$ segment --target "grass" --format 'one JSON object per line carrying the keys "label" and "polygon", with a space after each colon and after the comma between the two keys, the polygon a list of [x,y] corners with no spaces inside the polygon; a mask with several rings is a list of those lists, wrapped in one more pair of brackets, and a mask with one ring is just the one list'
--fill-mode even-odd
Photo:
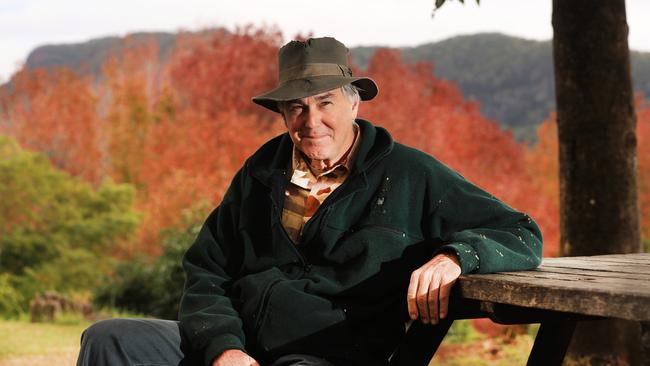
{"label": "grass", "polygon": [[538,326],[534,325],[519,330],[524,334],[510,334],[495,336],[488,336],[475,331],[470,320],[461,320],[454,322],[443,342],[428,366],[461,366],[474,365],[497,366],[525,365],[534,341]]}
{"label": "grass", "polygon": [[74,365],[79,349],[79,343],[81,332],[91,323],[87,322],[65,323],[33,323],[23,320],[1,320],[0,325],[0,333],[2,337],[0,344],[0,366],[45,365]]}
{"label": "grass", "polygon": [[[79,351],[79,341],[81,333],[91,323],[72,316],[62,316],[54,324],[31,323],[24,317],[18,320],[0,320],[0,333],[2,337],[0,344],[0,366],[29,366],[74,365]],[[525,364],[533,342],[536,328],[531,328],[527,334],[491,337],[479,333],[473,329],[469,321],[456,321],[429,366],[447,365],[452,366],[475,365],[500,366]],[[117,316],[132,316],[129,314],[113,314]]]}
{"label": "grass", "polygon": [[[0,366],[28,366],[75,365],[79,351],[81,333],[93,322],[83,319],[80,315],[63,313],[58,315],[54,323],[31,323],[27,314],[21,315],[18,319],[12,320],[0,319]],[[142,315],[112,310],[101,309],[97,314],[101,318],[126,317],[142,317]]]}

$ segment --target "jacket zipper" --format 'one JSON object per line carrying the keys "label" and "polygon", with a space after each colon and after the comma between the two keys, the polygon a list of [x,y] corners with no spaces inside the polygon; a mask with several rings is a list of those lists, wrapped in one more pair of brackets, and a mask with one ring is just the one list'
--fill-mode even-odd
{"label": "jacket zipper", "polygon": [[256,334],[257,333],[262,324],[262,323],[266,309],[270,300],[270,296],[272,292],[272,290],[281,280],[278,279],[269,284],[263,292],[261,298],[262,296],[262,302],[255,314],[255,324],[254,328]]}
{"label": "jacket zipper", "polygon": [[[292,240],[289,236],[281,222],[280,221],[280,227],[286,242],[292,249],[298,258],[300,262],[301,268],[302,266],[304,272],[308,273],[311,269],[311,265],[310,265],[305,257],[296,247]],[[281,214],[278,206],[272,196],[271,198],[272,204],[274,209],[277,216],[281,221]]]}

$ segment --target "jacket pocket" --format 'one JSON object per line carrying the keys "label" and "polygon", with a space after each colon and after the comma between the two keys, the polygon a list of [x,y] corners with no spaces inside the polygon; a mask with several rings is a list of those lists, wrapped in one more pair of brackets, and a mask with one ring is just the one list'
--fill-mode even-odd
{"label": "jacket pocket", "polygon": [[405,237],[408,235],[405,231],[387,226],[383,225],[375,224],[362,224],[364,225],[359,225],[352,228],[348,232],[352,234],[361,230],[373,230],[382,231],[391,234],[393,234],[399,237]]}
{"label": "jacket pocket", "polygon": [[275,266],[264,271],[249,274],[241,278],[233,284],[233,289],[238,295],[239,309],[239,313],[247,339],[254,339],[266,308],[268,301],[269,294],[278,283],[286,279],[285,275]]}
{"label": "jacket pocket", "polygon": [[262,307],[256,331],[256,345],[259,350],[265,353],[281,352],[298,353],[302,350],[303,354],[312,346],[317,347],[311,352],[318,352],[318,346],[328,348],[334,348],[342,346],[347,340],[344,330],[345,314],[343,310],[325,298],[304,292],[305,280],[295,280],[293,281],[281,281],[274,284],[268,290],[265,302]]}

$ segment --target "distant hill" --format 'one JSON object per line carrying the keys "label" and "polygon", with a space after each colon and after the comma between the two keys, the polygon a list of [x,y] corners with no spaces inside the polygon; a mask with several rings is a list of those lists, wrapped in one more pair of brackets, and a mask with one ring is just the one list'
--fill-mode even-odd
{"label": "distant hill", "polygon": [[[512,129],[519,138],[533,138],[535,126],[544,120],[555,107],[554,80],[551,41],[531,41],[499,34],[486,33],[481,34],[456,37],[439,42],[401,49],[404,60],[412,61],[425,61],[434,63],[433,70],[437,76],[456,82],[465,96],[480,103],[483,114],[507,127]],[[631,60],[634,89],[646,96],[650,96],[650,53],[631,52]],[[377,47],[360,47],[352,50],[353,62],[364,69]]]}
{"label": "distant hill", "polygon": [[[551,41],[531,41],[499,34],[487,33],[457,37],[434,43],[400,49],[406,61],[425,61],[434,63],[433,71],[437,76],[456,82],[465,96],[480,103],[482,111],[486,116],[513,130],[518,139],[533,138],[536,125],[543,121],[555,107]],[[107,37],[74,44],[40,46],[29,54],[26,62],[27,68],[50,67],[61,64],[86,74],[100,75],[103,59],[122,48],[121,37]],[[650,53],[632,52],[632,71],[635,90],[650,97]],[[158,40],[162,59],[174,48],[177,33],[139,33],[129,36],[137,42],[154,38]],[[351,49],[353,63],[365,69],[368,62],[378,47],[359,47]]]}
{"label": "distant hill", "polygon": [[[27,58],[25,64],[28,69],[43,68],[50,68],[56,66],[66,66],[83,74],[90,74],[97,76],[101,74],[101,69],[104,62],[108,56],[119,53],[123,46],[121,37],[104,37],[81,43],[49,45],[40,46],[31,51]],[[160,56],[163,58],[170,53],[174,46],[176,41],[176,34],[160,32],[152,33],[146,33],[142,32],[129,35],[133,42],[130,44],[135,45],[154,39],[158,42]]]}

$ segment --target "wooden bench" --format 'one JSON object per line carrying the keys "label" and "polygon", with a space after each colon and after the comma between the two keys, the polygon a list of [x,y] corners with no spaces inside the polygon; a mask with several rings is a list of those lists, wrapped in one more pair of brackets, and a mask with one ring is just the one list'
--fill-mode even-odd
{"label": "wooden bench", "polygon": [[540,327],[528,360],[528,365],[561,365],[578,321],[602,319],[625,319],[640,322],[642,331],[642,346],[645,351],[645,365],[650,365],[650,253],[640,253],[579,257],[545,258],[539,268],[530,271],[510,272],[482,275],[475,274],[461,276],[455,287],[450,309],[450,317],[434,327],[417,322],[409,329],[403,343],[391,360],[391,365],[427,365],[450,327],[454,319],[489,318],[498,323],[511,324],[540,323]]}

